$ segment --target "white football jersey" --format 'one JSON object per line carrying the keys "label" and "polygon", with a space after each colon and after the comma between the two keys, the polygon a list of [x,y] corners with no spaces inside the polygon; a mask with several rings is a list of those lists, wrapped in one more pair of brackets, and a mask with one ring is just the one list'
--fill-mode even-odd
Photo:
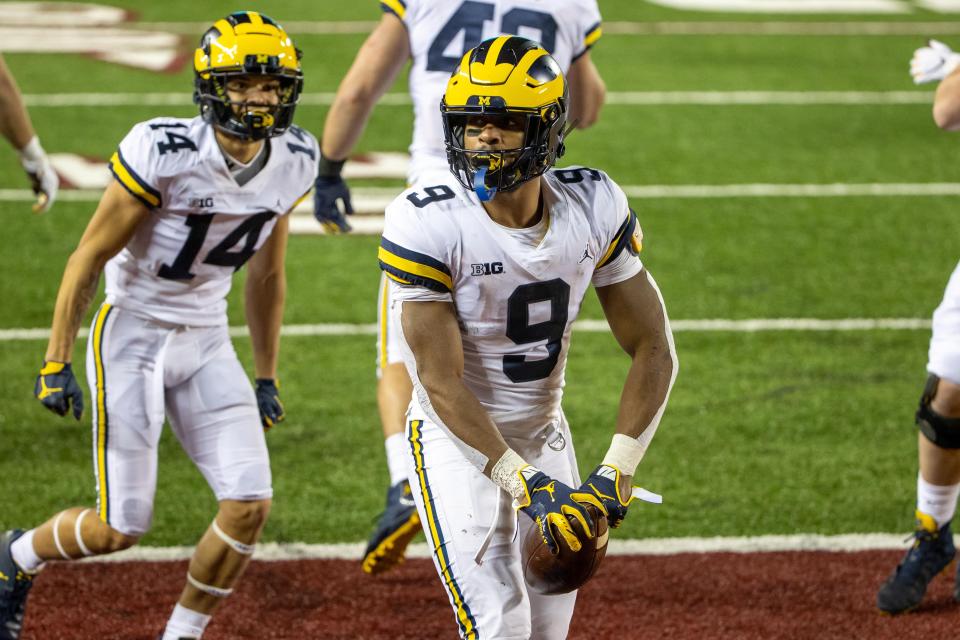
{"label": "white football jersey", "polygon": [[398,16],[406,26],[413,63],[409,75],[409,92],[413,100],[415,116],[408,183],[413,184],[428,171],[448,170],[439,106],[450,76],[465,53],[483,40],[503,34],[520,35],[539,42],[551,53],[565,74],[575,59],[582,55],[601,37],[601,18],[596,0],[407,0],[381,0],[381,8]]}
{"label": "white football jersey", "polygon": [[558,420],[571,329],[589,285],[604,286],[628,279],[643,270],[639,257],[642,237],[636,216],[629,208],[625,194],[604,172],[580,167],[552,170],[543,175],[545,232],[538,244],[521,230],[505,228],[491,220],[474,193],[463,188],[451,174],[445,182],[429,186],[417,185],[401,194],[386,210],[386,222],[379,252],[380,266],[392,280],[394,306],[403,301],[453,299],[460,325],[465,361],[464,382],[496,421]]}
{"label": "white football jersey", "polygon": [[286,215],[312,188],[317,172],[318,145],[314,136],[294,126],[282,135],[269,139],[269,159],[259,173],[243,186],[236,184],[216,140],[213,127],[198,117],[192,119],[158,118],[135,125],[119,146],[109,164],[113,175],[129,192],[153,210],[149,219],[139,227],[123,250],[105,265],[107,302],[140,315],[175,324],[206,326],[226,323],[226,297],[231,287],[233,274],[266,242],[279,216]]}

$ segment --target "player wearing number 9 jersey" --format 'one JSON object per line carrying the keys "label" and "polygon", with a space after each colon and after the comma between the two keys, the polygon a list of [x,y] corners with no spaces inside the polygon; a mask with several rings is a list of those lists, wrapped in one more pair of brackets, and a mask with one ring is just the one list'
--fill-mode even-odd
{"label": "player wearing number 9 jersey", "polygon": [[[390,280],[393,322],[401,332],[401,353],[415,390],[407,412],[408,472],[419,514],[463,638],[565,638],[577,593],[546,596],[527,590],[521,570],[521,544],[530,528],[537,528],[549,548],[578,550],[592,538],[588,504],[617,527],[632,499],[631,479],[659,423],[678,368],[661,293],[639,259],[643,234],[622,190],[602,171],[581,167],[550,169],[563,153],[567,124],[567,86],[557,62],[538,44],[517,36],[498,36],[467,52],[449,81],[441,107],[450,175],[442,180],[417,183],[389,205],[379,253],[381,268]],[[560,406],[572,327],[590,284],[595,287],[611,331],[632,360],[616,415],[616,431],[606,458],[581,486],[571,432]]]}
{"label": "player wearing number 9 jersey", "polygon": [[[313,186],[319,145],[312,136],[291,123],[302,85],[300,54],[282,28],[266,15],[240,11],[216,22],[204,35],[195,54],[195,99],[202,115],[193,119],[159,118],[133,126],[110,161],[113,179],[67,265],[58,294],[49,344],[34,393],[46,407],[64,416],[71,408],[79,420],[84,401],[70,365],[78,327],[96,290],[101,269],[106,274],[106,299],[94,315],[86,352],[93,420],[93,451],[97,493],[95,510],[76,507],[61,512],[34,530],[13,532],[0,541],[0,578],[0,638],[17,637],[32,576],[47,560],[69,560],[108,553],[134,545],[150,527],[157,476],[157,447],[165,418],[219,502],[217,514],[198,544],[186,575],[186,584],[162,638],[199,638],[218,603],[229,594],[249,561],[269,511],[272,495],[271,474],[264,429],[284,418],[275,381],[285,289],[284,261],[289,213]],[[225,299],[235,272],[247,264],[246,307],[257,379],[255,392],[238,360],[228,333]]]}
{"label": "player wearing number 9 jersey", "polygon": [[[408,185],[438,173],[442,179],[449,174],[438,107],[448,79],[463,54],[483,40],[500,34],[521,34],[540,42],[555,58],[570,81],[570,119],[583,129],[597,121],[605,95],[605,86],[591,58],[591,50],[601,37],[601,16],[595,0],[379,0],[384,16],[364,43],[339,88],[324,125],[320,171],[315,190],[315,215],[328,233],[349,232],[350,226],[338,203],[342,201],[345,213],[352,213],[349,190],[340,175],[345,161],[358,141],[372,109],[406,63],[411,62],[408,84],[414,107],[413,133]],[[385,507],[369,540],[361,565],[366,573],[382,573],[402,561],[406,546],[421,528],[409,494],[403,437],[404,414],[412,389],[399,354],[397,331],[383,310],[390,304],[386,278],[381,279],[378,303],[377,394],[390,480]]]}

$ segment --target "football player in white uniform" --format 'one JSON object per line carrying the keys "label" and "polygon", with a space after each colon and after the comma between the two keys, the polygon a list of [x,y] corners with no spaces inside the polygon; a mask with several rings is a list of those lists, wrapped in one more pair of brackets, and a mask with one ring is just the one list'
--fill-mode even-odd
{"label": "football player in white uniform", "polygon": [[[518,36],[498,36],[468,52],[449,81],[441,107],[449,163],[454,175],[416,183],[389,206],[378,258],[393,290],[391,309],[401,333],[401,351],[415,390],[407,415],[408,462],[413,493],[438,573],[449,596],[462,638],[565,638],[576,594],[545,596],[527,590],[520,567],[521,543],[530,527],[538,527],[549,547],[577,549],[591,536],[586,503],[597,507],[613,527],[620,524],[633,497],[631,480],[662,415],[678,366],[660,291],[638,258],[642,235],[622,190],[602,171],[581,167],[550,170],[562,152],[567,126],[567,85],[558,64],[539,44]],[[571,330],[589,284],[594,284],[613,334],[633,361],[622,392],[613,440],[604,460],[584,483],[580,484],[571,432],[560,406]]]}
{"label": "football player in white uniform", "polygon": [[[337,204],[341,200],[345,212],[352,212],[349,191],[340,174],[345,160],[359,139],[371,110],[409,59],[412,63],[409,75],[409,91],[414,103],[414,128],[407,184],[426,180],[428,175],[439,174],[439,181],[449,174],[438,107],[448,79],[463,54],[484,39],[504,33],[527,35],[539,41],[552,54],[569,78],[571,119],[582,129],[596,122],[606,91],[589,51],[601,36],[601,19],[596,0],[476,0],[450,2],[445,0],[380,0],[384,16],[359,51],[347,75],[343,78],[324,125],[320,170],[315,193],[315,214],[328,232],[349,232],[350,226]],[[377,306],[380,331],[377,344],[378,402],[386,448],[390,482],[385,506],[363,556],[363,570],[371,574],[388,570],[402,560],[406,546],[421,528],[411,497],[405,469],[404,415],[413,389],[399,355],[397,332],[384,311],[389,304],[389,290],[383,277]]]}
{"label": "football player in white uniform", "polygon": [[[913,544],[898,566],[881,587],[877,595],[877,606],[883,612],[896,614],[913,609],[922,601],[930,581],[952,561],[956,553],[951,528],[960,494],[960,266],[958,264],[949,280],[941,303],[933,314],[933,330],[929,348],[927,369],[928,379],[917,410],[919,470],[917,480],[916,525]],[[909,71],[917,84],[941,80],[935,95],[933,117],[938,127],[951,132],[960,128],[960,58],[946,44],[931,40],[927,45],[916,50]],[[960,601],[960,573],[954,587],[954,599]]]}
{"label": "football player in white uniform", "polygon": [[[285,290],[284,258],[288,233],[288,214],[313,186],[318,155],[317,140],[291,123],[302,86],[300,55],[283,29],[266,15],[240,11],[216,22],[204,35],[195,54],[195,98],[202,114],[194,119],[157,118],[134,126],[109,163],[114,177],[66,267],[55,307],[51,336],[35,391],[37,398],[56,414],[82,416],[83,399],[70,365],[79,324],[94,294],[101,270],[106,273],[106,299],[93,318],[86,361],[93,416],[93,452],[97,494],[96,508],[74,507],[61,512],[33,530],[8,532],[0,545],[0,638],[17,638],[32,577],[46,560],[71,560],[132,547],[151,525],[157,470],[157,446],[165,416],[184,449],[206,479],[220,505],[215,517],[195,548],[182,594],[161,638],[200,638],[217,604],[229,595],[248,563],[269,512],[272,497],[271,474],[264,430],[284,417],[275,382]],[[225,301],[235,272],[247,263],[246,310],[256,368],[256,391],[252,388],[229,339]]]}
{"label": "football player in white uniform", "polygon": [[37,199],[32,208],[35,213],[42,213],[50,209],[56,197],[59,185],[59,179],[37,137],[17,84],[1,54],[0,56],[0,132],[18,152],[21,164],[29,179]]}

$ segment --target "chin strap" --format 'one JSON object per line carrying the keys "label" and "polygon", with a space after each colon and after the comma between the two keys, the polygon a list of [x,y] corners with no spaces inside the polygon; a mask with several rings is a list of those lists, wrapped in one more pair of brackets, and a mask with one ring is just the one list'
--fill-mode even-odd
{"label": "chin strap", "polygon": [[473,187],[475,192],[481,202],[486,202],[492,200],[497,191],[497,188],[488,189],[485,184],[485,178],[488,171],[488,167],[482,167],[474,174]]}

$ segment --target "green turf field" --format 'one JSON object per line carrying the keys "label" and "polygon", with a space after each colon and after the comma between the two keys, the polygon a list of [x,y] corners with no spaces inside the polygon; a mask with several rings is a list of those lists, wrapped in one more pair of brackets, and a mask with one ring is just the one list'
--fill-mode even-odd
{"label": "green turf field", "polygon": [[[677,332],[680,374],[659,433],[638,474],[641,484],[665,495],[663,506],[634,508],[619,537],[894,532],[910,528],[916,469],[913,409],[923,383],[928,332],[922,330],[866,331]],[[960,226],[952,196],[633,199],[645,232],[644,260],[657,278],[673,319],[824,318],[929,318],[957,261]],[[566,161],[604,168],[621,185],[673,185],[958,182],[957,137],[935,129],[928,104],[710,105],[609,105],[594,128],[572,136]],[[387,477],[375,406],[374,337],[288,337],[283,344],[281,375],[288,420],[270,434],[276,502],[264,538],[274,541],[337,542],[362,540],[381,505]],[[612,94],[633,91],[902,91],[931,96],[932,87],[914,87],[905,71],[918,36],[607,35],[592,54]],[[90,503],[95,497],[88,424],[55,417],[31,398],[45,341],[0,341],[0,493],[0,527],[31,525],[68,505]],[[0,201],[7,250],[0,252],[0,329],[47,327],[63,266],[94,205],[63,200],[45,217],[32,216],[23,202]],[[289,247],[287,324],[372,323],[376,319],[377,238],[295,236]],[[565,405],[584,472],[599,462],[609,440],[627,361],[609,335],[582,332],[573,337]],[[191,91],[191,71],[160,75],[74,55],[6,54],[24,94]],[[30,112],[47,150],[107,158],[133,123],[159,115],[191,116],[193,107],[36,107]],[[164,434],[155,521],[147,545],[191,544],[212,516],[213,498],[170,434]],[[898,16],[775,16],[681,12],[634,0],[600,0],[607,21],[943,22],[954,17],[921,10]],[[305,58],[306,92],[333,92],[364,36],[311,34],[296,38]],[[378,20],[377,3],[258,2],[256,7],[281,21]],[[378,106],[358,150],[403,151],[410,141],[410,106]],[[236,8],[228,3],[175,0],[143,7],[129,0],[116,5],[135,7],[144,21],[208,22]],[[0,190],[25,188],[15,155],[0,143]],[[326,107],[303,105],[297,112],[297,122],[320,137]],[[243,324],[240,282],[231,296],[231,324]],[[598,302],[590,293],[581,317],[601,318]],[[240,338],[237,350],[249,365],[250,346]],[[83,341],[79,341],[74,360],[82,362]],[[407,91],[402,77],[392,91]]]}

